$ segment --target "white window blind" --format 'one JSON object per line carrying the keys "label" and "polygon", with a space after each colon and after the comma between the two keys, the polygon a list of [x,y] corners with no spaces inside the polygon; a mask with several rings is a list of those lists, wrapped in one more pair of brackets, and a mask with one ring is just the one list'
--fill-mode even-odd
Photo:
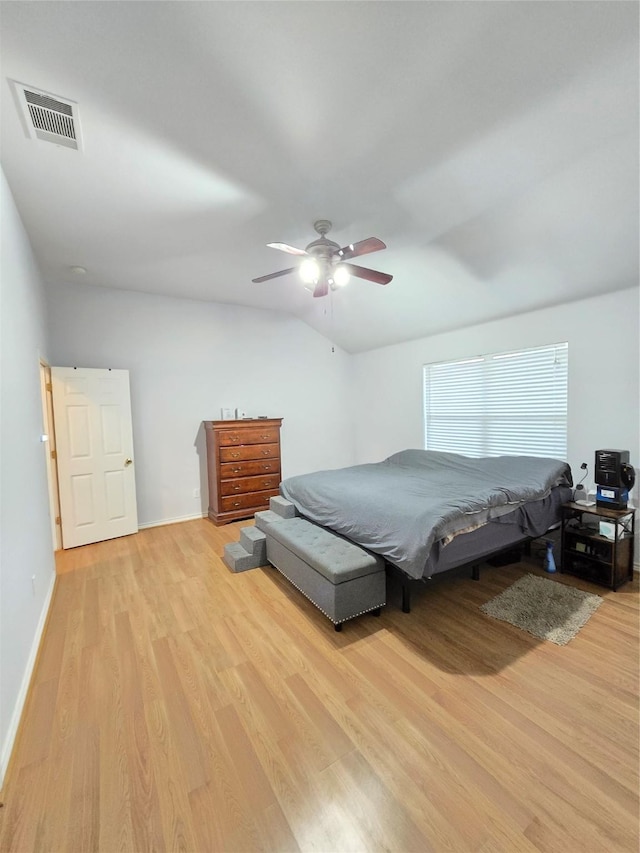
{"label": "white window blind", "polygon": [[527,455],[566,459],[567,443],[567,397],[568,343],[554,345],[424,366],[425,449],[458,453],[472,457],[506,455]]}

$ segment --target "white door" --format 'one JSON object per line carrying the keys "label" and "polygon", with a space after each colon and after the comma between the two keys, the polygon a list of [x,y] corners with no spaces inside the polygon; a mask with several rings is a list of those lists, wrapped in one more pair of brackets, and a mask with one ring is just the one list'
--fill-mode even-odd
{"label": "white door", "polygon": [[129,371],[123,370],[52,367],[52,378],[62,533],[62,544],[65,549],[134,533],[138,531],[129,383]]}

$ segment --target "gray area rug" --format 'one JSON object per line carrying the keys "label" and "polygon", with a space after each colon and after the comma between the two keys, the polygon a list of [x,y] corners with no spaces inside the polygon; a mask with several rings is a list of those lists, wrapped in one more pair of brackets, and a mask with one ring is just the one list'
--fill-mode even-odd
{"label": "gray area rug", "polygon": [[528,574],[517,581],[493,599],[481,606],[482,611],[493,618],[507,622],[530,633],[536,637],[550,641],[558,645],[565,645],[576,635],[603,601],[600,596],[582,591],[555,581]]}

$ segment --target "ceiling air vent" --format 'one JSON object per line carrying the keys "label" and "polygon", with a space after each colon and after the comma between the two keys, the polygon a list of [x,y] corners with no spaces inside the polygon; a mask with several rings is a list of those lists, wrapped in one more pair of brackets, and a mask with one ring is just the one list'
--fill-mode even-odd
{"label": "ceiling air vent", "polygon": [[28,137],[50,142],[77,150],[81,149],[81,139],[77,103],[68,99],[64,99],[33,87],[11,80],[9,80],[19,110],[23,128]]}

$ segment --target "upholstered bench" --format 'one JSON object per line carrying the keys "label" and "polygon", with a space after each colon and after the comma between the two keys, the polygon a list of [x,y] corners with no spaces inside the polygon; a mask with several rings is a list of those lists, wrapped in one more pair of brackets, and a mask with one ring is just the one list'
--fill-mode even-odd
{"label": "upholstered bench", "polygon": [[342,622],[372,610],[377,616],[386,602],[386,585],[383,559],[334,533],[299,517],[295,517],[265,525],[267,560],[276,568],[334,623],[335,630],[341,630]]}

